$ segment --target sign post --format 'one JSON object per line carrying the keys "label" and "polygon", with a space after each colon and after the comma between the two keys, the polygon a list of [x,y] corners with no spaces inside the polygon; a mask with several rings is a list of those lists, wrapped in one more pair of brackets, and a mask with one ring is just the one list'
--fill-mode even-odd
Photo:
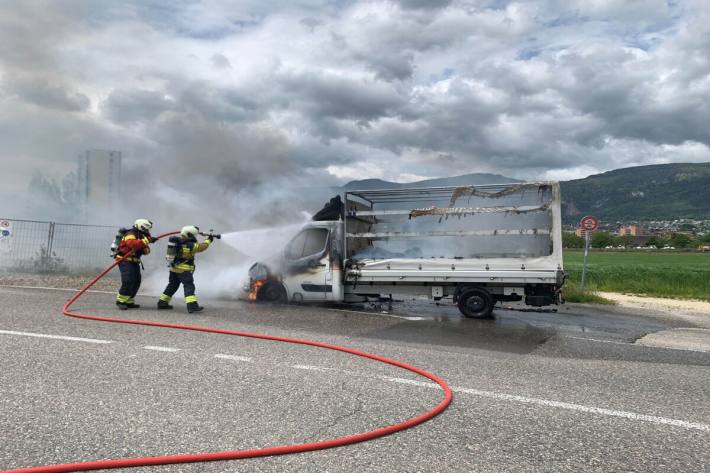
{"label": "sign post", "polygon": [[10,255],[13,249],[14,244],[13,233],[13,222],[9,220],[0,219],[0,255]]}
{"label": "sign post", "polygon": [[588,215],[581,219],[580,223],[580,227],[585,235],[585,244],[584,253],[583,268],[581,278],[580,290],[584,291],[588,257],[590,241],[590,234],[598,228],[598,220],[595,216]]}

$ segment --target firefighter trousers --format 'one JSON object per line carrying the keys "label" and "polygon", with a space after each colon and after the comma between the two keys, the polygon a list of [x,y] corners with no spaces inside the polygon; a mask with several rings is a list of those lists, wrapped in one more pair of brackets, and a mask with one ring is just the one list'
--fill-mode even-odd
{"label": "firefighter trousers", "polygon": [[179,273],[170,271],[169,276],[169,280],[168,284],[160,297],[161,301],[169,302],[182,283],[186,303],[197,302],[197,298],[195,295],[195,286],[192,272],[185,272]]}
{"label": "firefighter trousers", "polygon": [[140,287],[142,278],[141,273],[140,263],[136,262],[122,261],[118,263],[121,279],[121,285],[117,297],[117,302],[124,303],[133,303],[136,295]]}

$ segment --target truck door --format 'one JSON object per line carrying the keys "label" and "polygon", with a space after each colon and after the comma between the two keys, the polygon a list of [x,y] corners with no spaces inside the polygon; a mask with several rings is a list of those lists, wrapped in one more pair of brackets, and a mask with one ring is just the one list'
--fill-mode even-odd
{"label": "truck door", "polygon": [[329,240],[329,232],[328,228],[309,227],[302,230],[292,239],[285,249],[284,254],[287,276],[284,281],[293,300],[314,301],[324,301],[328,299],[328,293],[332,291],[332,285],[325,280],[330,273]]}

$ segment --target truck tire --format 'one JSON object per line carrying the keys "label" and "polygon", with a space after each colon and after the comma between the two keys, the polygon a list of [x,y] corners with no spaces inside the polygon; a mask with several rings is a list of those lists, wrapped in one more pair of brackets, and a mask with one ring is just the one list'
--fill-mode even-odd
{"label": "truck tire", "polygon": [[281,283],[274,281],[269,281],[260,288],[257,294],[257,302],[282,303],[287,302],[287,294],[285,289]]}
{"label": "truck tire", "polygon": [[460,311],[465,317],[470,318],[483,319],[492,318],[492,313],[495,301],[489,292],[482,288],[473,288],[463,291],[458,297],[458,307]]}

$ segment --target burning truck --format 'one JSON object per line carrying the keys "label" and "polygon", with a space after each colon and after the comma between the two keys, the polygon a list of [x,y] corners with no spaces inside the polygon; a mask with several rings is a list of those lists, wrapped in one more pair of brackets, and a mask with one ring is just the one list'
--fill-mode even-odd
{"label": "burning truck", "polygon": [[562,259],[560,189],[556,181],[489,185],[349,191],[334,198],[294,236],[274,261],[254,263],[249,271],[249,280],[245,285],[249,300],[263,302],[364,302],[394,295],[427,296],[436,300],[451,298],[464,316],[474,318],[490,317],[495,304],[502,301],[524,301],[528,305],[539,307],[563,302],[560,292],[565,279]]}

